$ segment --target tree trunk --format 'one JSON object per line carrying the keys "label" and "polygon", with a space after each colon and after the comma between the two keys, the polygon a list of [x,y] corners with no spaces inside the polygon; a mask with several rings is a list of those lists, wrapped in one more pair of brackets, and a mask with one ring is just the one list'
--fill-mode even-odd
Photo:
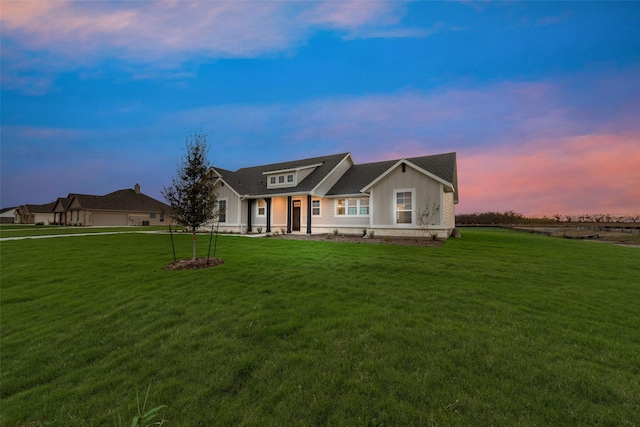
{"label": "tree trunk", "polygon": [[192,261],[195,261],[196,259],[196,239],[197,241],[196,235],[196,231],[197,230],[193,229],[192,234]]}

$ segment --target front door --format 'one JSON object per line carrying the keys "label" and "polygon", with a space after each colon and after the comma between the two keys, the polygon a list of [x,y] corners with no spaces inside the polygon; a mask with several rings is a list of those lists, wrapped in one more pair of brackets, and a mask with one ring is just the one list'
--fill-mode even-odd
{"label": "front door", "polygon": [[301,206],[301,201],[299,200],[294,200],[293,202],[292,219],[292,230],[295,231],[300,231]]}

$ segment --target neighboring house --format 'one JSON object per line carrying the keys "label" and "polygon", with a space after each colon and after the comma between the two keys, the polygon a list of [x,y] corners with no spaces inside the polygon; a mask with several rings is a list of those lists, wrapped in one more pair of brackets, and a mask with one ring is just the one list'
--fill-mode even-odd
{"label": "neighboring house", "polygon": [[1,210],[0,211],[0,223],[14,223],[17,210],[17,208],[15,207],[11,207],[9,208],[5,208]]}
{"label": "neighboring house", "polygon": [[458,202],[456,154],[451,153],[386,161],[356,165],[350,153],[339,154],[240,169],[234,172],[214,167],[209,170],[209,178],[215,180],[215,188],[218,198],[220,230],[234,232],[257,231],[258,228],[267,233],[276,231],[312,233],[331,233],[362,234],[364,230],[373,231],[378,236],[417,236],[422,232],[417,218],[428,202],[440,207],[429,230],[440,238],[449,238],[455,227],[455,206]]}
{"label": "neighboring house", "polygon": [[[137,183],[133,189],[125,189],[116,191],[103,196],[80,194],[70,194],[65,198],[58,198],[55,202],[45,205],[40,205],[42,211],[46,210],[48,217],[44,220],[26,221],[31,218],[20,218],[22,223],[35,223],[42,222],[50,224],[90,226],[124,226],[147,225],[160,225],[169,223],[169,218],[167,214],[169,206],[140,192],[140,187]],[[19,210],[23,208],[30,214],[34,205],[22,205]]]}
{"label": "neighboring house", "polygon": [[65,198],[59,198],[55,203],[54,209],[57,223],[68,225],[103,226],[161,225],[170,223],[164,219],[169,210],[169,206],[140,192],[140,187],[137,183],[133,189],[125,189],[116,191],[103,196],[80,194],[70,194]]}
{"label": "neighboring house", "polygon": [[19,206],[15,212],[14,221],[15,223],[28,224],[42,224],[47,225],[53,222],[54,218],[53,207],[55,202],[40,205],[28,204]]}

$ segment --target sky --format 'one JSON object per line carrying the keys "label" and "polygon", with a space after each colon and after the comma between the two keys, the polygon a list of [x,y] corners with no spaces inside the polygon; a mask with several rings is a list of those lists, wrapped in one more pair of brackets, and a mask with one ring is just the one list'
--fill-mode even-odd
{"label": "sky", "polygon": [[597,214],[640,215],[640,2],[524,2],[284,1],[14,1],[0,0],[1,62],[1,207],[51,202],[70,193],[102,195],[139,184],[144,194],[162,200],[161,189],[169,186],[184,153],[187,135],[200,131],[208,134],[209,159],[215,167],[233,169],[350,151],[356,164],[456,151],[460,201],[456,213],[515,211],[528,216]]}

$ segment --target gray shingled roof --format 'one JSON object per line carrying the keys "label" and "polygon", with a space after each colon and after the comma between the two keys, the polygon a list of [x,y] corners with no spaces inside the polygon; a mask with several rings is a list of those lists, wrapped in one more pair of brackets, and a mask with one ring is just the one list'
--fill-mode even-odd
{"label": "gray shingled roof", "polygon": [[131,211],[152,212],[161,212],[169,210],[169,206],[159,201],[141,193],[137,193],[132,189],[122,189],[103,196],[99,196],[82,194],[72,194],[80,204],[83,209],[96,210]]}
{"label": "gray shingled roof", "polygon": [[40,205],[28,204],[25,205],[29,213],[52,213],[53,211],[54,206],[56,202],[51,202],[49,203]]}
{"label": "gray shingled roof", "polygon": [[[291,161],[245,168],[241,168],[234,172],[214,167],[215,170],[221,175],[223,180],[239,194],[252,196],[261,195],[273,195],[291,193],[309,192],[319,184],[349,153],[343,153],[332,155]],[[269,172],[281,170],[294,169],[300,167],[309,166],[316,164],[321,164],[296,186],[292,187],[272,189],[267,189],[267,178],[264,172]]]}
{"label": "gray shingled roof", "polygon": [[[349,153],[343,153],[332,155],[238,169],[236,172],[213,167],[221,176],[223,180],[239,194],[251,196],[302,193],[308,192],[315,188]],[[356,165],[352,165],[326,195],[330,196],[347,195],[357,194],[365,187],[385,172],[401,159]],[[452,184],[455,190],[455,199],[457,202],[457,185],[456,152],[442,154],[409,158],[406,160]],[[264,172],[292,169],[321,163],[314,171],[295,187],[267,189],[267,181]]]}
{"label": "gray shingled roof", "polygon": [[[356,165],[352,166],[332,188],[326,195],[333,196],[345,194],[357,194],[365,187],[385,172],[401,159]],[[455,192],[455,201],[458,199],[456,160],[456,152],[449,153],[409,158],[404,159],[450,183],[454,186]]]}

